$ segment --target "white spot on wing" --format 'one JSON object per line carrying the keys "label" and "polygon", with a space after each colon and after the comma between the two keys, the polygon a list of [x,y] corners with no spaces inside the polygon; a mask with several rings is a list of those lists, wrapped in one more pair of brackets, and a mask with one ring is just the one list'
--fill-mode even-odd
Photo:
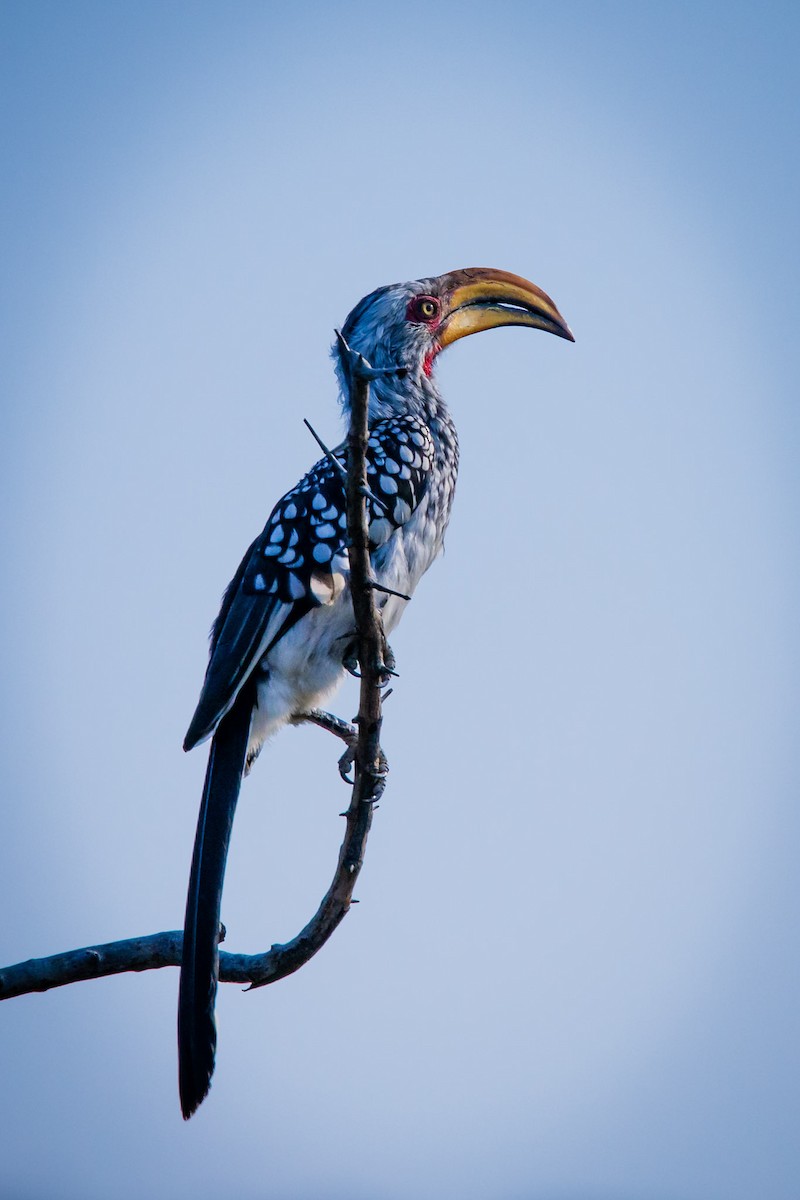
{"label": "white spot on wing", "polygon": [[317,573],[313,573],[310,579],[310,590],[313,597],[319,604],[324,605],[331,603],[333,596],[333,586],[332,577],[323,575]]}
{"label": "white spot on wing", "polygon": [[306,593],[306,589],[302,581],[295,574],[290,573],[288,577],[290,596],[295,600],[301,599]]}
{"label": "white spot on wing", "polygon": [[388,519],[384,517],[373,519],[369,526],[369,536],[371,543],[377,546],[383,545],[391,535],[392,531],[392,526]]}
{"label": "white spot on wing", "polygon": [[323,574],[315,571],[310,578],[310,587],[312,594],[319,604],[325,605],[330,604],[340,595],[345,586],[345,579],[341,573]]}

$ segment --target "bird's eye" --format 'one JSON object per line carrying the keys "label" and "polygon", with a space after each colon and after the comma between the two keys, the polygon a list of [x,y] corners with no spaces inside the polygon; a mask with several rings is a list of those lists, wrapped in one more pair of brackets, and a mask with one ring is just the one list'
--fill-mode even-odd
{"label": "bird's eye", "polygon": [[438,317],[440,310],[439,302],[434,297],[426,296],[422,296],[417,298],[410,306],[408,315],[411,320],[418,322],[430,322],[434,320]]}

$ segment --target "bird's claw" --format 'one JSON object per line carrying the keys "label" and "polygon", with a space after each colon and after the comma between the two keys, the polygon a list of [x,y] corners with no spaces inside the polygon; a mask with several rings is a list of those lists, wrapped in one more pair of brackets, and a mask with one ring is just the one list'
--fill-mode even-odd
{"label": "bird's claw", "polygon": [[342,661],[343,668],[354,678],[360,679],[361,675],[358,669],[360,665],[357,652],[357,643],[354,641],[349,644],[344,653]]}
{"label": "bird's claw", "polygon": [[[340,758],[338,764],[339,772],[342,779],[351,786],[354,782],[354,778],[350,774],[355,762],[356,739],[354,738]],[[380,748],[378,766],[374,774],[377,781],[373,798],[377,799],[384,789],[386,779],[389,773],[389,764],[384,751]]]}
{"label": "bird's claw", "polygon": [[392,677],[398,678],[398,674],[396,670],[396,659],[391,647],[384,637],[382,640],[382,660],[377,668],[381,677],[380,686],[384,688],[388,685]]}
{"label": "bird's claw", "polygon": [[355,743],[351,743],[345,750],[338,761],[338,767],[340,775],[343,781],[350,785],[354,784],[354,778],[350,777],[350,772],[353,766],[355,758]]}
{"label": "bird's claw", "polygon": [[371,795],[367,799],[372,803],[376,803],[382,798],[386,785],[386,779],[385,775],[381,775],[376,778],[374,787]]}

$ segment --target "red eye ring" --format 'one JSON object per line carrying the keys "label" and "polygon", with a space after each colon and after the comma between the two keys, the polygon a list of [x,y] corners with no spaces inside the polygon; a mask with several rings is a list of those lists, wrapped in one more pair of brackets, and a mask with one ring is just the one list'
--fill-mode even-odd
{"label": "red eye ring", "polygon": [[408,306],[407,317],[410,321],[417,323],[434,324],[440,315],[440,302],[434,296],[424,295],[414,298]]}

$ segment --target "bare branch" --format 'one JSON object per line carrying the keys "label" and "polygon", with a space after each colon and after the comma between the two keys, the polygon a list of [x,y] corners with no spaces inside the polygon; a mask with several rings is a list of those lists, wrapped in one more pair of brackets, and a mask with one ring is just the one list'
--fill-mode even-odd
{"label": "bare branch", "polygon": [[88,947],[43,958],[28,960],[0,970],[0,1000],[32,992],[41,992],[67,984],[128,971],[140,971],[163,967],[180,965],[183,935],[182,931],[171,931]]}
{"label": "bare branch", "polygon": [[[374,806],[385,785],[386,761],[381,750],[382,690],[391,672],[381,619],[374,600],[374,590],[390,592],[372,580],[367,525],[366,497],[371,495],[367,487],[366,459],[370,380],[388,372],[374,369],[361,356],[351,351],[337,330],[340,348],[350,382],[351,415],[346,483],[350,578],[357,637],[357,651],[361,674],[359,712],[356,721],[357,736],[353,752],[355,775],[350,804],[346,812],[346,829],[333,879],[316,913],[296,937],[259,955],[220,952],[219,981],[249,984],[251,988],[265,986],[298,970],[324,945],[353,904],[352,892],[361,869]],[[170,931],[83,948],[40,959],[32,959],[0,970],[0,1000],[127,971],[143,971],[181,964],[183,931]],[[303,716],[345,738],[346,721],[339,732],[315,712]],[[334,455],[320,442],[325,453],[342,469]]]}

